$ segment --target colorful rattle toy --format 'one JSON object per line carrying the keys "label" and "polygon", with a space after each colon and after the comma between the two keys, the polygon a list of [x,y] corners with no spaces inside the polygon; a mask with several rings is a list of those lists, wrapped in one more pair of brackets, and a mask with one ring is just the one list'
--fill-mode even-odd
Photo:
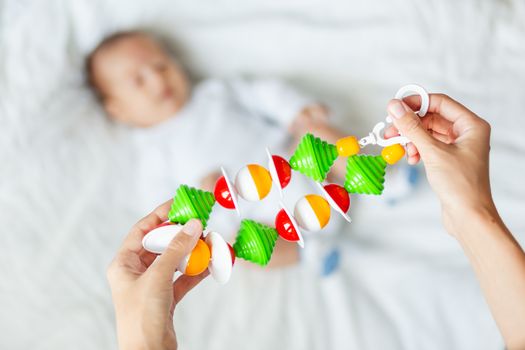
{"label": "colorful rattle toy", "polygon": [[[179,232],[182,225],[192,218],[200,219],[205,229],[215,202],[227,209],[235,210],[240,217],[239,198],[249,201],[259,201],[266,197],[275,183],[282,198],[292,176],[292,170],[298,171],[317,183],[320,194],[306,194],[297,201],[292,214],[281,201],[281,208],[276,215],[273,228],[249,219],[241,220],[239,230],[233,247],[224,240],[221,235],[213,231],[206,231],[193,250],[184,260],[178,268],[180,272],[189,275],[198,275],[207,268],[214,279],[220,283],[225,283],[229,280],[236,257],[264,266],[270,261],[278,236],[287,241],[296,242],[304,248],[304,240],[301,230],[310,231],[319,231],[329,223],[332,208],[349,222],[350,194],[360,194],[379,195],[383,193],[386,164],[393,165],[405,155],[404,147],[409,141],[405,136],[399,136],[388,139],[383,139],[383,133],[386,123],[392,123],[389,116],[385,122],[378,122],[369,135],[358,140],[355,136],[349,136],[339,139],[334,145],[320,139],[309,133],[304,135],[289,161],[266,150],[268,158],[268,169],[258,164],[248,164],[239,170],[233,183],[223,167],[221,177],[217,180],[213,193],[182,185],[176,191],[168,217],[169,221],[150,231],[143,239],[143,247],[150,252],[161,254],[175,235]],[[346,173],[344,186],[336,184],[323,184],[335,160],[339,157],[347,157]],[[421,97],[421,107],[418,113],[421,118],[426,114],[429,104],[429,96],[423,88],[417,85],[408,85],[403,87],[396,93],[395,98],[399,99],[414,93]],[[373,143],[383,147],[380,155],[366,155],[358,154],[361,149]]]}

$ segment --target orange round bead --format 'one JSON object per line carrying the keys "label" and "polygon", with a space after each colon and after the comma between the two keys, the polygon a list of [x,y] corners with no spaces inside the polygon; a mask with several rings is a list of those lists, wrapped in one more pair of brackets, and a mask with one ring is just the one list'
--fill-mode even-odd
{"label": "orange round bead", "polygon": [[184,272],[184,274],[191,276],[199,275],[201,273],[208,267],[210,261],[211,255],[208,245],[201,239],[199,239],[190,256]]}
{"label": "orange round bead", "polygon": [[359,153],[360,149],[359,143],[356,137],[354,136],[348,136],[337,140],[336,145],[337,150],[339,155],[344,157],[348,157],[356,154]]}
{"label": "orange round bead", "polygon": [[381,153],[382,158],[389,164],[392,165],[399,161],[405,155],[405,151],[404,147],[399,144],[393,144],[395,145],[388,146],[384,148],[383,149]]}

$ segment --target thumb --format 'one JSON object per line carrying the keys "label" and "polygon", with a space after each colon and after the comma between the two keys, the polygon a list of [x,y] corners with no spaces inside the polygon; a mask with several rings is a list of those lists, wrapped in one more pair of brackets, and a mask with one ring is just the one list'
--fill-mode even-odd
{"label": "thumb", "polygon": [[389,102],[387,109],[389,116],[391,116],[394,124],[401,134],[409,139],[418,149],[421,154],[425,153],[427,150],[435,144],[435,140],[426,130],[421,122],[420,117],[413,112],[402,100],[394,99]]}
{"label": "thumb", "polygon": [[156,269],[164,275],[164,274],[172,278],[173,274],[181,262],[193,249],[202,233],[202,225],[200,220],[192,219],[186,223],[170,242],[166,249],[156,261],[154,269]]}

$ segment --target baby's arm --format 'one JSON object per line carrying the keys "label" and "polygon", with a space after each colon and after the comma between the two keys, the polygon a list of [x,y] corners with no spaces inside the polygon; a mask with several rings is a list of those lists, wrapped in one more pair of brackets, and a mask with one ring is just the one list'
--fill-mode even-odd
{"label": "baby's arm", "polygon": [[238,79],[228,82],[239,103],[249,110],[255,115],[271,121],[283,127],[288,129],[299,115],[304,112],[307,107],[320,106],[315,100],[303,93],[293,88],[281,80],[273,79],[260,79],[256,80]]}
{"label": "baby's arm", "polygon": [[[328,122],[329,116],[329,109],[321,103],[293,88],[281,80],[271,79],[248,80],[244,79],[238,79],[231,81],[230,85],[240,102],[246,107],[254,112],[254,114],[270,120],[287,129],[294,138],[294,148],[304,134],[309,132],[333,144],[340,138],[344,136],[341,132],[330,126]],[[343,180],[345,173],[345,161],[340,157],[333,166],[331,175]]]}

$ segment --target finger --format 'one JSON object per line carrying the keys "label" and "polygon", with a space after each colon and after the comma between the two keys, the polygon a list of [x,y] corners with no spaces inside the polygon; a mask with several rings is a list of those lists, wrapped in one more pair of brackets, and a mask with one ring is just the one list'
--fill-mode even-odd
{"label": "finger", "polygon": [[418,116],[401,100],[393,99],[388,103],[388,114],[392,117],[394,124],[402,135],[406,136],[410,141],[414,143],[419,151],[423,153],[429,152],[436,146],[436,140],[429,134]]}
{"label": "finger", "polygon": [[[483,119],[458,102],[446,95],[442,94],[430,94],[429,112],[438,114],[447,120],[453,123],[450,134],[453,139],[453,142],[458,143],[462,142],[464,139],[472,137],[473,138],[487,137],[490,133],[490,125]],[[418,98],[411,97],[407,97],[407,100],[411,103],[420,103]]]}
{"label": "finger", "polygon": [[451,136],[443,134],[440,133],[432,130],[431,133],[434,138],[442,142],[442,143],[449,144],[453,143],[454,139]]}
{"label": "finger", "polygon": [[413,143],[408,143],[406,146],[406,156],[408,164],[412,165],[417,163],[420,159],[420,155],[419,152],[416,147]]}
{"label": "finger", "polygon": [[182,300],[184,296],[210,274],[207,268],[205,271],[200,274],[196,276],[181,275],[173,284],[173,288],[174,304],[176,304]]}
{"label": "finger", "polygon": [[399,132],[397,128],[393,125],[390,125],[389,127],[385,129],[383,137],[386,139],[392,138],[393,137],[399,136]]}
{"label": "finger", "polygon": [[134,225],[127,236],[124,240],[122,247],[122,249],[130,250],[138,253],[142,248],[142,240],[145,234],[146,234],[154,228],[167,220],[167,215],[169,211],[171,204],[172,200],[169,200],[158,207],[152,212]]}
{"label": "finger", "polygon": [[406,147],[407,157],[412,157],[418,154],[419,153],[416,147],[413,143],[408,143]]}
{"label": "finger", "polygon": [[[429,105],[428,112],[439,114],[449,121],[454,122],[462,118],[467,118],[473,120],[478,117],[463,105],[444,94],[429,94]],[[417,95],[409,96],[403,99],[404,102],[414,110],[419,110],[421,103],[421,98]]]}
{"label": "finger", "polygon": [[421,107],[421,97],[418,95],[410,95],[412,96],[407,96],[402,99],[413,111],[419,111],[419,110]]}
{"label": "finger", "polygon": [[145,250],[146,249],[142,249],[138,254],[141,261],[146,268],[147,268],[151,265],[158,255]]}
{"label": "finger", "polygon": [[[436,131],[441,134],[448,135],[453,135],[453,123],[445,119],[438,114],[433,113],[429,113],[420,119],[424,127],[428,130]],[[400,131],[393,125],[391,125],[385,129],[383,137],[387,139],[398,136]]]}
{"label": "finger", "polygon": [[192,219],[188,221],[174,237],[169,244],[166,249],[155,262],[151,265],[151,269],[155,270],[165,277],[171,279],[174,273],[181,262],[193,249],[202,233],[202,224],[200,220]]}
{"label": "finger", "polygon": [[409,157],[407,161],[409,163],[407,164],[413,165],[417,164],[420,160],[420,154],[418,153],[414,155]]}
{"label": "finger", "polygon": [[435,113],[429,113],[420,119],[427,130],[432,130],[445,135],[453,133],[453,126],[454,124],[450,121],[444,118],[440,115]]}

